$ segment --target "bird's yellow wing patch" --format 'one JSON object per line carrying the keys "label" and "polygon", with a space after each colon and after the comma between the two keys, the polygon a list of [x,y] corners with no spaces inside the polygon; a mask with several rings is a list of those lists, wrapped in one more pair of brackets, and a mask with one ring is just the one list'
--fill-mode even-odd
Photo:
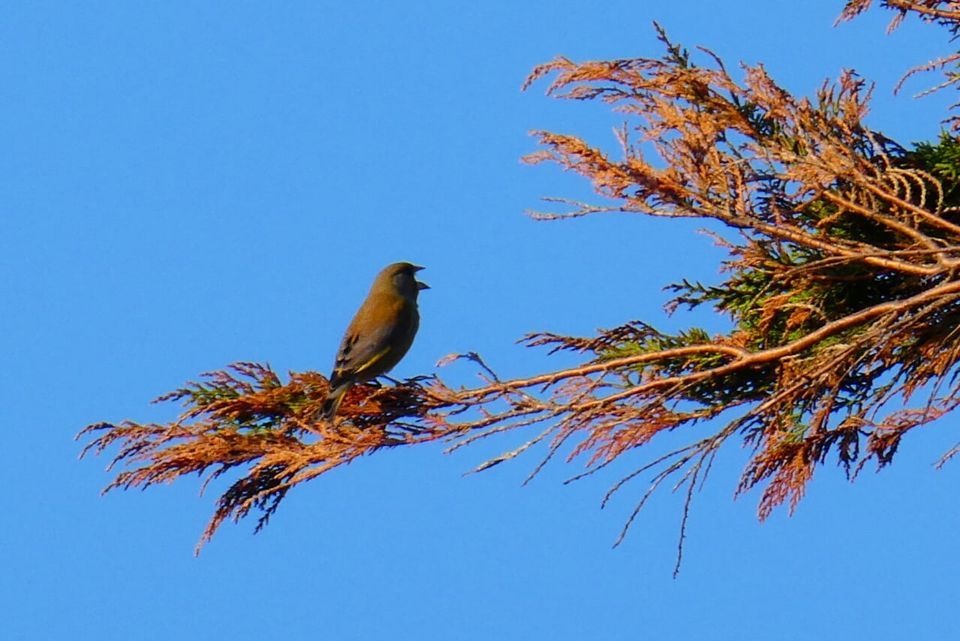
{"label": "bird's yellow wing patch", "polygon": [[362,374],[366,370],[371,367],[384,357],[392,348],[388,345],[363,363],[355,367],[353,371],[356,375]]}

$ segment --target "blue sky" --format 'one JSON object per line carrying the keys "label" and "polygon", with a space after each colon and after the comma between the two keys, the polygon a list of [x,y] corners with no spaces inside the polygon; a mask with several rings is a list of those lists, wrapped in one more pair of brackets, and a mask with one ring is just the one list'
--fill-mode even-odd
{"label": "blue sky", "polygon": [[[884,11],[834,29],[841,2],[738,2],[584,2],[457,3],[6,2],[0,28],[0,270],[0,384],[6,447],[0,449],[0,479],[7,490],[0,530],[0,595],[5,639],[554,639],[945,639],[957,635],[957,462],[935,472],[931,464],[959,438],[953,416],[905,441],[894,467],[850,485],[831,467],[819,471],[797,513],[756,522],[756,493],[731,500],[747,452],[730,447],[693,509],[682,574],[671,579],[681,498],[664,493],[653,500],[622,547],[610,548],[643,485],[634,486],[602,512],[598,503],[617,472],[564,487],[560,482],[579,468],[555,464],[528,487],[519,486],[536,457],[463,477],[475,464],[523,439],[518,434],[446,457],[437,445],[373,456],[293,491],[265,532],[251,537],[252,523],[226,524],[198,558],[191,555],[222,484],[199,498],[197,481],[101,497],[107,458],[78,460],[73,434],[91,421],[170,419],[176,408],[148,405],[153,397],[234,360],[269,361],[277,370],[328,369],[343,329],[379,267],[399,259],[425,264],[421,335],[395,375],[429,374],[447,353],[477,349],[504,375],[523,375],[561,364],[513,343],[529,330],[582,333],[637,317],[677,328],[684,318],[664,319],[662,286],[682,276],[716,279],[717,250],[690,225],[625,216],[539,224],[522,215],[544,196],[591,197],[583,181],[554,167],[521,165],[533,128],[575,133],[609,146],[619,120],[600,105],[562,103],[518,87],[533,66],[559,55],[580,59],[659,55],[650,21],[659,20],[677,42],[706,45],[732,63],[761,61],[788,89],[805,95],[846,67],[878,82],[870,124],[901,141],[932,139],[951,96],[911,99],[920,81],[895,98],[891,88],[904,70],[950,50],[945,32],[912,22],[887,37]],[[458,365],[443,373],[454,380],[472,381],[470,368]]]}

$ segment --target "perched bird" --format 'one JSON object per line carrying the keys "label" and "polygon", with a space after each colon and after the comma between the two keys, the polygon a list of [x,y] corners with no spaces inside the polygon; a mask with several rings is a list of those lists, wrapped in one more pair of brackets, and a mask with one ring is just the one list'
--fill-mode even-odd
{"label": "perched bird", "polygon": [[422,267],[405,262],[390,264],[377,275],[366,298],[350,323],[342,340],[330,379],[330,390],[322,408],[324,418],[331,420],[336,414],[343,396],[355,383],[372,379],[386,373],[396,365],[410,348],[419,326],[417,299],[420,290],[430,287],[416,280],[415,275]]}

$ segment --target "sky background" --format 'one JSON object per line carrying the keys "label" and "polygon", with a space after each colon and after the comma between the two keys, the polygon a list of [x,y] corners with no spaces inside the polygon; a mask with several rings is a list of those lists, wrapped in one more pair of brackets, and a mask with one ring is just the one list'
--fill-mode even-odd
{"label": "sky background", "polygon": [[[6,438],[0,453],[0,596],[3,640],[271,639],[562,640],[679,639],[716,640],[949,639],[958,635],[957,462],[937,472],[932,465],[960,436],[954,416],[907,438],[893,467],[850,484],[832,467],[821,469],[793,518],[780,511],[763,524],[756,522],[757,491],[733,501],[733,489],[749,452],[729,446],[694,505],[681,575],[671,579],[682,497],[662,493],[652,501],[621,548],[610,548],[646,482],[630,486],[602,512],[598,501],[620,473],[650,459],[641,451],[610,472],[566,487],[561,481],[582,468],[557,463],[524,488],[535,455],[469,477],[462,474],[489,456],[525,440],[521,433],[445,456],[440,445],[380,453],[295,489],[262,535],[251,536],[253,523],[225,524],[197,559],[192,553],[223,483],[198,497],[198,480],[101,497],[108,457],[77,460],[76,431],[97,420],[170,420],[177,407],[149,405],[151,398],[236,360],[266,361],[279,371],[329,368],[343,330],[379,268],[400,259],[426,265],[420,336],[395,375],[434,373],[436,360],[451,352],[478,350],[504,376],[528,374],[564,363],[513,343],[530,330],[582,334],[638,317],[674,329],[690,319],[664,316],[662,286],[683,276],[715,281],[720,253],[691,224],[618,216],[542,224],[523,215],[545,195],[590,199],[585,182],[552,166],[525,167],[517,159],[535,149],[530,129],[575,133],[608,147],[621,120],[601,106],[546,99],[542,82],[523,94],[519,86],[532,67],[559,54],[576,60],[660,55],[651,22],[657,19],[679,43],[709,46],[729,63],[761,61],[786,88],[805,95],[847,67],[877,82],[870,125],[903,142],[935,138],[951,96],[910,97],[937,78],[914,80],[895,98],[892,85],[907,68],[952,50],[944,30],[910,21],[889,37],[883,10],[834,29],[841,2],[702,2],[606,2],[287,2],[7,2],[0,25],[0,415]],[[475,381],[469,365],[444,370],[451,381]]]}

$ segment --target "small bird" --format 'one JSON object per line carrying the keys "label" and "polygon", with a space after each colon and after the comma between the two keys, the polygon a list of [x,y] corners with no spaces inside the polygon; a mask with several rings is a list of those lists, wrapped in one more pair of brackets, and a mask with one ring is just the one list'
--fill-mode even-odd
{"label": "small bird", "polygon": [[331,421],[336,414],[343,396],[355,383],[373,379],[388,372],[397,364],[410,348],[419,326],[417,300],[420,290],[429,289],[428,285],[416,280],[415,273],[424,268],[405,262],[388,265],[376,277],[367,296],[349,325],[342,340],[330,378],[330,390],[322,406],[322,417]]}

